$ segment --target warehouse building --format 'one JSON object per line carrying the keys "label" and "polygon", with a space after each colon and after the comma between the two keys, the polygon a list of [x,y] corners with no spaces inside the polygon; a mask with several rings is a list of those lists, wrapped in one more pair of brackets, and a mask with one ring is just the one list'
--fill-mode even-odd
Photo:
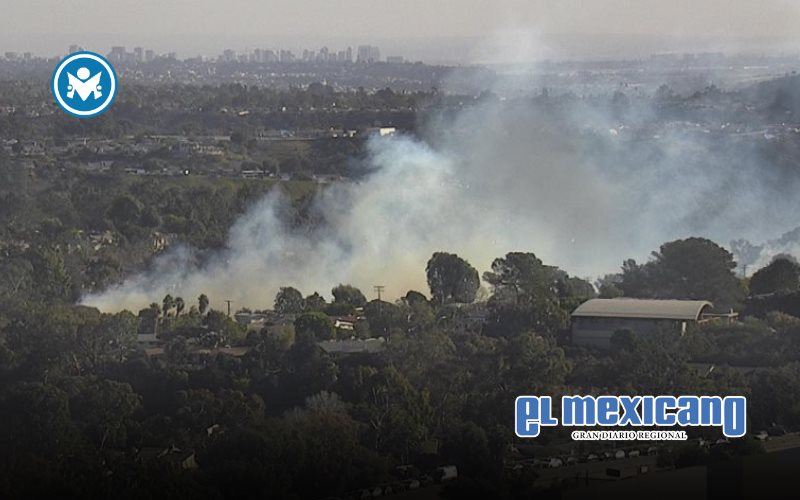
{"label": "warehouse building", "polygon": [[662,300],[619,298],[617,299],[591,299],[578,306],[572,314],[572,342],[577,345],[605,348],[610,347],[610,340],[614,333],[621,330],[630,330],[639,336],[660,331],[674,331],[682,335],[690,324],[716,319],[725,318],[729,321],[736,317],[736,313],[722,314],[712,314],[713,303],[702,300]]}

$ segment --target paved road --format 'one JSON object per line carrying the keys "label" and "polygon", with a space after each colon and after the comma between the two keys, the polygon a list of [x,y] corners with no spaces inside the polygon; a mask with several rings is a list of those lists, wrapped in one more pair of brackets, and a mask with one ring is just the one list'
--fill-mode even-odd
{"label": "paved road", "polygon": [[800,447],[800,433],[793,433],[791,434],[787,434],[783,436],[771,437],[765,441],[764,445],[766,452],[774,452],[792,448]]}
{"label": "paved road", "polygon": [[536,481],[537,484],[541,483],[546,484],[555,480],[574,478],[584,479],[588,473],[588,478],[599,479],[617,479],[607,475],[607,469],[615,469],[620,471],[620,477],[630,477],[638,474],[638,471],[641,466],[648,466],[652,471],[656,466],[657,456],[650,456],[646,455],[637,457],[603,461],[581,463],[557,468],[537,469],[538,477]]}

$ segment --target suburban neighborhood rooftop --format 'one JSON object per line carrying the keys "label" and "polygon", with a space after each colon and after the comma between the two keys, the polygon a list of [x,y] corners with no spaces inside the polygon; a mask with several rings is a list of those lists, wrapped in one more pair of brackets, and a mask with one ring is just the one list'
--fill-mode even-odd
{"label": "suburban neighborhood rooftop", "polygon": [[698,300],[667,300],[645,299],[617,298],[615,299],[591,299],[578,306],[572,313],[572,317],[601,317],[682,320],[698,320],[705,309],[713,309],[713,305],[710,301]]}

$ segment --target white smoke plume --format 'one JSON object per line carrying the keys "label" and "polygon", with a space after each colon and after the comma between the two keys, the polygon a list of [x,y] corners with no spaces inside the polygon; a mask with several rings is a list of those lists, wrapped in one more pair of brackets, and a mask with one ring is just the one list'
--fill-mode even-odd
{"label": "white smoke plume", "polygon": [[295,286],[307,295],[316,290],[326,296],[337,283],[352,283],[368,293],[374,284],[386,285],[389,299],[399,297],[411,288],[426,292],[425,263],[435,251],[456,252],[483,272],[493,259],[511,251],[532,251],[549,264],[560,266],[573,275],[588,277],[616,271],[624,258],[644,259],[663,242],[690,236],[706,236],[722,244],[741,237],[761,241],[797,226],[797,176],[775,169],[756,146],[736,143],[736,151],[716,146],[720,124],[675,123],[660,118],[649,100],[632,98],[622,111],[607,107],[608,96],[601,100],[565,98],[547,102],[530,97],[539,92],[530,87],[526,97],[480,99],[453,113],[443,113],[428,121],[416,137],[375,138],[367,143],[369,174],[357,182],[334,185],[320,193],[313,206],[324,222],[313,228],[289,227],[279,214],[285,201],[276,190],[248,210],[231,229],[226,249],[197,265],[194,251],[181,246],[156,259],[152,269],[100,294],[85,297],[83,302],[107,310],[141,308],[169,293],[189,299],[206,292],[217,307],[227,298],[237,307],[268,308],[280,286]]}

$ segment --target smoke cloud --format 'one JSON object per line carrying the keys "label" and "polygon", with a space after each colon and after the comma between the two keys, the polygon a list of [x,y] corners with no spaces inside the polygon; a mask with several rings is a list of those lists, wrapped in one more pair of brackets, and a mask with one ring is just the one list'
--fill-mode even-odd
{"label": "smoke cloud", "polygon": [[524,95],[509,90],[508,82],[501,82],[493,91],[452,112],[446,110],[427,120],[416,136],[371,139],[367,145],[368,174],[358,181],[330,186],[319,194],[312,209],[323,222],[311,228],[290,226],[280,215],[285,200],[277,189],[252,207],[231,227],[227,249],[201,260],[191,248],[177,247],[155,260],[151,269],[99,294],[85,297],[83,302],[105,310],[138,309],[169,293],[191,299],[205,292],[218,307],[223,299],[233,300],[236,307],[268,308],[280,286],[297,286],[305,295],[317,291],[330,298],[329,290],[338,283],[352,283],[368,292],[374,284],[386,285],[388,298],[399,297],[410,289],[425,291],[425,263],[435,251],[456,252],[483,272],[493,259],[511,251],[533,251],[548,264],[557,265],[575,276],[594,277],[618,270],[623,258],[644,259],[663,242],[690,236],[705,236],[723,244],[742,237],[761,242],[796,227],[798,175],[775,164],[779,161],[764,153],[770,144],[729,133],[730,117],[697,117],[696,122],[672,119],[652,98],[639,96],[545,97],[529,83]]}

